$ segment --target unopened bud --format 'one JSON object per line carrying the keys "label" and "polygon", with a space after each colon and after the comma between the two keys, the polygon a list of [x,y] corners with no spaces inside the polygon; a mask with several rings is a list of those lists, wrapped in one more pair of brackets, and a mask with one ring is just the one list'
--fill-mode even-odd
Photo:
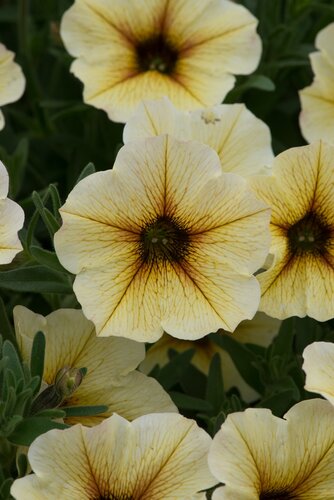
{"label": "unopened bud", "polygon": [[54,383],[57,393],[61,396],[62,400],[67,398],[72,395],[82,382],[83,376],[81,370],[76,368],[72,368],[68,366],[66,366],[59,370],[55,378],[55,382]]}

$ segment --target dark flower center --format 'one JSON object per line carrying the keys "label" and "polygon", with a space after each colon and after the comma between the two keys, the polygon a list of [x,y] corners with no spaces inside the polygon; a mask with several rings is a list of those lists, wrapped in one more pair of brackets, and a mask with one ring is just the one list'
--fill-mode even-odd
{"label": "dark flower center", "polygon": [[305,253],[318,254],[323,254],[326,252],[326,248],[330,235],[330,229],[319,217],[319,216],[313,213],[309,213],[303,218],[288,229],[287,233],[290,249],[293,254],[301,254]]}
{"label": "dark flower center", "polygon": [[133,500],[133,497],[131,496],[126,495],[116,496],[112,495],[110,496],[100,496],[97,498],[91,500]]}
{"label": "dark flower center", "polygon": [[293,500],[298,498],[294,496],[292,496],[288,493],[280,492],[270,492],[268,493],[261,493],[259,499],[260,500]]}
{"label": "dark flower center", "polygon": [[171,217],[163,216],[159,216],[156,220],[146,225],[142,230],[140,236],[140,252],[142,260],[149,263],[162,261],[179,262],[186,256],[189,250],[189,245],[190,239],[187,230],[179,223]]}
{"label": "dark flower center", "polygon": [[178,57],[178,52],[164,39],[162,35],[158,35],[143,42],[138,43],[136,47],[137,61],[140,70],[144,72],[151,70],[155,70],[161,73],[167,74],[171,74],[175,67]]}

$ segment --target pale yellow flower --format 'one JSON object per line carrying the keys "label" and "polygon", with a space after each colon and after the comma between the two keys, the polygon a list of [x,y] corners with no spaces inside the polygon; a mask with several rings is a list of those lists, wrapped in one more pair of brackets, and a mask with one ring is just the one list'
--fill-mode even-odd
{"label": "pale yellow flower", "polygon": [[44,317],[31,311],[23,306],[15,306],[14,311],[14,319],[16,336],[20,351],[24,360],[28,361],[30,357],[33,338],[37,331],[42,331],[46,339],[46,348],[43,381],[49,385],[54,383],[57,374],[63,367],[87,368],[87,373],[81,384],[62,406],[109,405],[108,411],[100,415],[80,417],[67,417],[66,422],[72,424],[80,422],[85,425],[95,425],[115,412],[130,420],[147,413],[160,412],[173,412],[177,410],[170,398],[157,381],[135,370],[146,354],[144,345],[127,339],[119,338],[97,338],[95,332],[93,324],[85,318],[80,310],[70,309],[60,309]]}
{"label": "pale yellow flower", "polygon": [[9,179],[7,171],[4,165],[0,161],[0,264],[8,264],[13,260],[16,254],[22,250],[22,246],[18,236],[18,231],[22,228],[24,221],[24,213],[21,207],[13,201],[7,198],[9,187]]}
{"label": "pale yellow flower", "polygon": [[77,275],[74,285],[74,290],[86,316],[94,322],[98,335],[125,336],[136,340],[152,342],[160,338],[164,330],[177,338],[197,339],[221,327],[232,332],[240,321],[252,318],[257,310],[259,299],[258,281],[252,275],[262,264],[268,252],[269,230],[269,208],[253,195],[244,179],[233,174],[222,173],[218,156],[208,147],[195,142],[181,142],[169,136],[160,136],[126,144],[118,154],[113,170],[95,173],[78,183],[61,209],[63,225],[55,236],[55,245],[58,256],[64,267]]}
{"label": "pale yellow flower", "polygon": [[332,23],[318,33],[315,44],[319,51],[311,54],[310,56],[312,68],[315,75],[314,79],[311,85],[305,88],[300,91],[300,97],[302,110],[300,116],[300,124],[303,136],[309,142],[321,139],[334,144],[334,43],[334,23]]}
{"label": "pale yellow flower", "polygon": [[[0,106],[17,101],[23,94],[25,87],[25,78],[19,65],[13,61],[15,54],[7,49],[3,44],[0,44]],[[0,110],[0,130],[4,128],[5,123],[3,114]]]}
{"label": "pale yellow flower", "polygon": [[219,104],[234,84],[234,74],[249,74],[257,67],[261,53],[261,41],[256,32],[257,20],[248,10],[227,0],[76,0],[73,6],[64,14],[61,25],[61,35],[68,52],[76,58],[70,70],[84,83],[84,101],[106,111],[111,119],[125,122],[143,98],[152,99],[168,96],[176,106],[182,109],[192,109]]}
{"label": "pale yellow flower", "polygon": [[158,101],[143,101],[134,114],[125,125],[123,139],[125,143],[130,141],[167,133],[181,140],[194,140],[208,145],[218,153],[223,171],[230,172],[245,176],[270,173],[270,167],[273,160],[270,131],[267,125],[252,114],[243,104],[221,105],[189,112],[178,110],[166,97]]}
{"label": "pale yellow flower", "polygon": [[216,479],[226,485],[214,491],[213,500],[303,499],[312,500],[333,500],[334,480],[334,408],[328,401],[314,399],[301,402],[292,407],[282,419],[275,416],[267,409],[247,409],[246,411],[230,414],[214,438],[209,454],[209,466]]}
{"label": "pale yellow flower", "polygon": [[305,388],[309,391],[321,394],[326,398],[334,405],[334,344],[329,342],[315,342],[305,348],[303,354],[304,361],[303,368],[306,374],[306,379]]}
{"label": "pale yellow flower", "polygon": [[312,145],[295,148],[283,152],[274,160],[272,177],[252,177],[250,182],[257,195],[272,207],[271,227],[272,241],[271,253],[275,256],[270,268],[257,276],[261,285],[262,295],[260,309],[271,316],[283,319],[290,316],[310,316],[322,322],[334,317],[334,147],[322,142],[318,142]]}
{"label": "pale yellow flower", "polygon": [[10,492],[16,500],[90,500],[94,499],[189,500],[200,490],[213,486],[215,481],[208,468],[206,457],[212,440],[205,431],[197,426],[196,422],[177,414],[160,413],[142,416],[130,423],[116,414],[91,429],[78,425],[63,431],[53,430],[37,438],[30,447],[28,455],[34,474],[15,481]]}
{"label": "pale yellow flower", "polygon": [[[197,341],[191,341],[175,339],[166,333],[160,340],[149,348],[143,361],[139,368],[145,373],[150,373],[156,364],[162,367],[168,363],[170,359],[167,352],[171,349],[181,352],[192,349],[196,349],[191,363],[199,370],[207,376],[214,353],[218,353],[221,359],[222,372],[225,391],[233,387],[237,387],[244,401],[249,402],[253,401],[258,397],[258,393],[251,387],[247,383],[242,377],[234,364],[232,359],[229,354],[208,337],[203,338]],[[241,322],[232,335],[221,331],[222,334],[231,335],[236,340],[242,343],[247,343],[256,344],[265,347],[269,346],[274,337],[277,335],[281,322],[278,320],[267,316],[263,313],[257,313],[252,320]]]}

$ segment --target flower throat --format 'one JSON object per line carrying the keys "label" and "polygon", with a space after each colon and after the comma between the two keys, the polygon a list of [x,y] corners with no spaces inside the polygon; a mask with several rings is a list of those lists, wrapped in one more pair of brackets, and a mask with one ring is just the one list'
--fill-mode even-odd
{"label": "flower throat", "polygon": [[330,236],[330,232],[328,228],[316,214],[310,213],[303,218],[288,229],[287,233],[290,249],[293,254],[302,254],[306,253],[319,255],[326,253],[326,246]]}
{"label": "flower throat", "polygon": [[177,51],[165,40],[161,34],[156,37],[152,38],[140,43],[136,46],[137,62],[140,70],[144,72],[151,70],[155,70],[164,74],[171,74],[175,67],[177,61],[178,55]]}
{"label": "flower throat", "polygon": [[186,256],[189,250],[189,235],[186,229],[182,227],[179,223],[172,218],[165,216],[160,216],[152,222],[146,225],[142,230],[140,236],[140,253],[143,261],[149,263],[162,261],[179,262]]}

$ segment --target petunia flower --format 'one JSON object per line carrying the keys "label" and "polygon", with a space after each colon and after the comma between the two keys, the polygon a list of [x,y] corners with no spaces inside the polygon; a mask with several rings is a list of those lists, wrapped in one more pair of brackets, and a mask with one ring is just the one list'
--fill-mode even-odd
{"label": "petunia flower", "polygon": [[262,264],[268,252],[269,230],[269,208],[253,195],[244,179],[233,174],[222,174],[218,156],[208,147],[195,142],[181,142],[169,136],[160,136],[141,141],[128,143],[118,154],[113,170],[95,173],[78,183],[61,209],[63,225],[55,236],[55,245],[58,256],[65,268],[76,275],[74,290],[86,316],[94,322],[98,335],[112,335],[129,337],[139,341],[153,342],[160,338],[164,330],[177,338],[197,339],[221,327],[231,332],[242,319],[251,319],[257,310],[259,299],[258,281],[252,275]]}
{"label": "petunia flower", "polygon": [[107,112],[112,120],[125,122],[143,98],[152,99],[168,96],[177,107],[183,109],[193,109],[218,104],[233,86],[235,81],[234,74],[250,74],[257,67],[261,54],[261,41],[256,32],[257,20],[248,10],[227,0],[107,0],[76,0],[73,6],[64,14],[61,24],[61,35],[68,52],[76,58],[70,70],[84,83],[84,101]]}
{"label": "petunia flower", "polygon": [[22,246],[18,236],[18,231],[22,228],[24,221],[24,213],[21,207],[13,201],[7,198],[9,187],[9,179],[7,171],[2,162],[0,162],[0,264],[8,264],[13,260],[16,254],[22,250]]}
{"label": "petunia flower", "polygon": [[[180,340],[172,337],[165,333],[159,341],[150,347],[146,354],[145,358],[140,365],[140,370],[149,374],[156,364],[161,367],[165,366],[169,361],[168,351],[172,349],[178,352],[195,349],[191,363],[199,370],[207,376],[211,362],[214,355],[218,353],[220,357],[225,391],[233,387],[237,387],[244,401],[249,402],[253,401],[258,397],[258,393],[252,388],[247,383],[241,376],[228,352],[224,350],[208,337],[205,337],[197,341]],[[257,313],[253,319],[241,322],[232,335],[228,332],[220,332],[225,335],[231,335],[236,340],[242,343],[247,343],[259,345],[265,347],[269,346],[274,337],[277,335],[281,322],[278,320],[267,316],[263,313]]]}
{"label": "petunia flower", "polygon": [[[7,49],[3,44],[0,44],[0,106],[17,101],[23,94],[25,87],[25,78],[19,65],[13,61],[15,54]],[[4,128],[5,122],[3,114],[0,109],[0,130]]]}
{"label": "petunia flower", "polygon": [[63,431],[53,430],[37,438],[30,447],[28,457],[34,474],[15,481],[10,492],[16,500],[59,500],[124,499],[159,500],[166,499],[190,500],[199,491],[213,486],[215,481],[208,468],[207,456],[211,440],[210,436],[193,421],[177,414],[160,413],[142,416],[130,423],[116,414],[93,428],[88,428],[78,425]]}
{"label": "petunia flower", "polygon": [[323,322],[334,317],[334,147],[322,142],[318,142],[311,145],[290,149],[278,155],[273,164],[273,176],[251,177],[250,182],[256,194],[272,208],[271,224],[272,244],[270,251],[274,257],[271,267],[257,276],[261,285],[262,295],[260,309],[269,315],[282,319],[292,316],[302,317],[307,315]]}
{"label": "petunia flower", "polygon": [[315,45],[320,50],[310,55],[312,68],[315,75],[312,84],[299,92],[301,103],[300,125],[302,133],[306,140],[310,142],[321,139],[333,144],[334,142],[334,52],[334,23],[331,23],[317,34]]}
{"label": "petunia flower", "polygon": [[27,362],[30,358],[33,338],[37,331],[42,331],[46,339],[46,347],[43,378],[45,384],[50,385],[54,383],[57,375],[63,368],[87,368],[87,373],[78,388],[63,402],[62,406],[108,405],[109,409],[105,413],[93,416],[67,417],[66,423],[74,424],[79,422],[85,425],[95,425],[115,412],[130,420],[147,413],[160,412],[173,412],[177,410],[170,398],[157,381],[135,370],[139,363],[144,359],[145,349],[143,345],[128,339],[108,338],[97,338],[95,332],[93,324],[85,318],[80,310],[70,309],[60,309],[44,317],[31,311],[23,306],[15,306],[14,311],[14,318],[16,337],[22,357]]}
{"label": "petunia flower", "polygon": [[212,500],[254,500],[289,499],[332,500],[334,488],[334,408],[329,402],[318,399],[299,402],[285,414],[284,419],[273,416],[270,410],[262,408],[252,408],[241,412],[230,414],[214,438],[209,454],[209,467],[214,476],[226,485],[215,490]]}
{"label": "petunia flower", "polygon": [[303,368],[306,374],[306,379],[305,388],[309,391],[321,394],[321,395],[327,399],[334,405],[334,344],[329,342],[315,342],[305,347],[303,354],[304,361]]}
{"label": "petunia flower", "polygon": [[125,125],[123,137],[124,143],[166,133],[174,136],[180,140],[194,140],[208,145],[218,153],[223,171],[230,172],[245,176],[270,173],[270,167],[274,157],[271,147],[271,137],[269,127],[249,111],[244,104],[224,104],[189,112],[178,110],[166,97],[157,101],[145,101],[140,104],[134,114]]}

